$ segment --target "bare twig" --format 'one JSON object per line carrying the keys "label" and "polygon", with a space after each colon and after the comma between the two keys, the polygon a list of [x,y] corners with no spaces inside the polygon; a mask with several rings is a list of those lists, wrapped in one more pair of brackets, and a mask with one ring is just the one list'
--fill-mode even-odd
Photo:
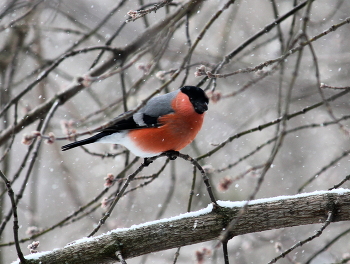
{"label": "bare twig", "polygon": [[[134,179],[137,174],[141,172],[144,168],[148,166],[150,164],[145,162],[140,165],[135,171],[128,176],[122,187],[118,193],[115,197],[109,208],[102,218],[100,219],[98,224],[94,229],[88,236],[89,237],[93,236],[100,228],[105,222],[110,215],[116,205],[120,199],[123,195],[126,189],[129,185],[132,180]],[[160,157],[165,156],[167,155],[163,153],[157,156],[148,159],[148,162],[151,162]]]}
{"label": "bare twig", "polygon": [[[305,263],[306,264],[310,264],[312,260],[316,257],[321,253],[325,251],[341,238],[350,233],[350,228],[348,228],[336,236],[331,240],[324,246],[312,255]],[[346,261],[344,262],[340,262],[343,263],[347,263]]]}
{"label": "bare twig", "polygon": [[[260,150],[264,147],[270,144],[274,141],[277,140],[277,137],[273,137],[262,144],[258,146],[252,151],[240,158],[235,162],[226,166],[226,167],[218,169],[216,169],[213,171],[220,173],[227,170],[232,168],[242,162],[242,161],[247,159]],[[342,120],[346,120],[350,119],[350,118],[349,114],[348,116],[344,116],[334,121],[325,122],[308,124],[308,125],[299,126],[285,131],[285,135],[292,133],[302,130],[306,129],[324,127],[337,124],[338,122]],[[239,175],[232,180],[234,181],[240,179],[240,177],[248,172],[258,167],[254,166],[242,174]]]}
{"label": "bare twig", "polygon": [[123,196],[128,186],[138,173],[139,173],[146,167],[155,160],[161,157],[166,156],[172,159],[179,157],[190,162],[199,169],[202,174],[203,179],[207,187],[208,192],[212,203],[218,206],[215,198],[211,189],[208,178],[203,168],[199,164],[199,163],[188,155],[184,154],[174,151],[168,151],[170,152],[165,152],[156,156],[149,158],[143,163],[131,174],[127,178],[122,187],[115,197],[108,210],[100,220],[96,228],[87,236],[89,237],[93,236],[100,228],[105,222],[122,196]]}
{"label": "bare twig", "polygon": [[[250,133],[263,130],[264,129],[278,123],[282,121],[283,118],[280,117],[275,120],[256,127],[251,129],[246,130],[235,135],[231,137],[230,137],[221,143],[216,147],[207,153],[197,158],[197,160],[201,160],[202,159],[210,156],[216,152],[227,144],[235,139]],[[300,111],[290,114],[286,117],[287,121],[295,117],[306,113],[324,104],[324,102],[323,101],[308,107],[306,107]],[[327,97],[327,101],[332,101],[343,96],[349,92],[350,90],[346,90],[339,93],[328,98]]]}
{"label": "bare twig", "polygon": [[350,86],[338,87],[332,86],[322,83],[320,84],[320,88],[325,88],[337,90],[343,90],[350,89]]}
{"label": "bare twig", "polygon": [[132,11],[132,10],[127,13],[130,17],[125,21],[128,22],[134,21],[142,17],[143,17],[152,12],[155,12],[159,9],[165,6],[170,4],[173,1],[171,0],[165,0],[153,5],[153,7],[146,9],[142,10]]}
{"label": "bare twig", "polygon": [[325,222],[321,228],[313,235],[304,240],[300,241],[287,250],[282,253],[278,256],[271,260],[268,264],[276,263],[279,259],[283,258],[288,254],[295,249],[295,248],[300,247],[309,242],[317,237],[319,237],[327,226],[332,222],[333,216],[333,211],[329,211],[328,214],[328,216]]}
{"label": "bare twig", "polygon": [[228,241],[223,241],[222,244],[223,250],[224,262],[225,264],[229,264],[229,256],[227,247]]}
{"label": "bare twig", "polygon": [[44,0],[40,0],[32,5],[26,12],[17,18],[13,20],[9,23],[0,27],[0,32],[8,28],[14,27],[16,23],[29,15],[37,6],[43,2],[44,2]]}
{"label": "bare twig", "polygon": [[14,193],[12,189],[10,181],[7,178],[0,169],[0,176],[3,180],[5,183],[11,202],[12,207],[11,209],[13,216],[14,220],[13,221],[13,232],[15,244],[17,252],[17,254],[22,264],[25,264],[26,262],[20,247],[18,237],[18,231],[19,227],[18,222],[17,208],[17,204],[15,200]]}
{"label": "bare twig", "polygon": [[66,59],[70,57],[75,56],[78,54],[85,53],[92,51],[99,50],[106,50],[110,51],[114,53],[118,53],[118,49],[113,48],[106,46],[97,46],[95,47],[91,47],[69,52],[62,55],[57,59],[45,70],[40,73],[35,81],[30,84],[24,89],[16,96],[9,101],[6,106],[2,109],[0,113],[0,117],[14,104],[18,102],[24,95],[30,91],[40,82],[49,75],[49,73],[55,69],[57,67]]}
{"label": "bare twig", "polygon": [[[42,140],[43,139],[40,139],[36,142],[32,156],[32,158],[28,167],[28,169],[23,182],[19,191],[16,196],[15,202],[17,205],[19,201],[23,196],[23,194],[27,186],[28,181],[35,163],[36,162]],[[43,133],[47,127],[49,122],[53,115],[59,105],[59,100],[56,100],[54,104],[52,106],[50,110],[47,114],[45,119],[42,123],[40,132]],[[0,233],[2,232],[4,227],[9,219],[12,213],[11,209],[3,220],[1,224]]]}
{"label": "bare twig", "polygon": [[222,67],[226,64],[236,55],[246,47],[257,39],[271,30],[282,22],[289,17],[294,14],[301,9],[305,7],[305,5],[310,1],[304,1],[294,8],[271,23],[265,27],[253,36],[244,42],[240,45],[223,59],[221,63],[216,67],[215,72],[216,73],[221,70]]}
{"label": "bare twig", "polygon": [[[320,175],[321,174],[331,167],[342,159],[350,154],[350,150],[346,150],[348,151],[343,151],[343,153],[339,156],[334,159],[328,164],[323,167],[312,176],[299,187],[298,192],[299,193],[308,185],[319,177]],[[337,124],[340,122],[336,122]]]}
{"label": "bare twig", "polygon": [[[102,197],[109,191],[110,187],[105,187],[99,194],[86,204],[78,209],[55,224],[50,227],[43,230],[27,238],[22,239],[18,242],[23,243],[32,240],[45,234],[57,228],[57,227],[61,227],[68,224],[70,222],[68,221],[74,222],[77,220],[73,218],[75,217],[86,210],[89,207],[97,202],[99,202]],[[137,156],[132,162],[119,173],[116,177],[118,179],[120,175],[124,175],[124,173],[130,169],[139,159]],[[14,244],[14,242],[8,242],[10,243],[0,244],[0,247],[5,246],[9,246]],[[92,209],[95,210],[100,207],[100,204],[99,204]],[[88,213],[83,215],[83,216],[88,215],[92,212],[88,212]]]}
{"label": "bare twig", "polygon": [[120,251],[118,251],[115,253],[117,258],[119,261],[120,262],[123,264],[127,264],[127,263],[124,259]]}
{"label": "bare twig", "polygon": [[188,155],[179,153],[176,153],[175,156],[177,156],[185,160],[189,161],[200,171],[204,182],[207,188],[208,193],[212,203],[218,206],[216,201],[217,201],[212,191],[212,187],[210,186],[209,179],[205,171],[201,165],[200,165],[196,159],[194,159]]}
{"label": "bare twig", "polygon": [[328,189],[330,190],[337,189],[338,188],[345,183],[345,182],[350,180],[350,175],[347,175],[341,182],[335,185],[331,188]]}

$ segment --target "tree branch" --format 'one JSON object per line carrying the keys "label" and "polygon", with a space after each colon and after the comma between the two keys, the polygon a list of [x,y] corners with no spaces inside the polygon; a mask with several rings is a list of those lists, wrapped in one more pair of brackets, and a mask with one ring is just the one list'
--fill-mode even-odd
{"label": "tree branch", "polygon": [[[71,263],[112,263],[117,261],[116,253],[126,259],[157,251],[174,248],[216,239],[220,234],[223,228],[238,215],[245,202],[218,202],[221,207],[213,210],[212,204],[204,209],[174,217],[155,221],[126,228],[118,229],[96,237],[82,239],[74,242],[63,248],[45,253],[32,254],[26,257],[28,263]],[[350,220],[350,190],[337,190],[300,194],[293,196],[284,196],[267,199],[262,199],[251,201],[245,213],[230,234],[231,238],[238,235],[280,228],[319,223],[325,223],[330,209],[335,211],[333,222]]]}

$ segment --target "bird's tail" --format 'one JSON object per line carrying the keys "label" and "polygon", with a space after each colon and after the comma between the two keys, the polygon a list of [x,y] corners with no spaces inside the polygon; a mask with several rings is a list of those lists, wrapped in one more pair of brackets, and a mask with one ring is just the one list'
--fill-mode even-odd
{"label": "bird's tail", "polygon": [[80,146],[93,143],[97,141],[97,140],[102,137],[98,135],[100,134],[98,134],[89,138],[78,141],[65,145],[61,147],[61,150],[64,151]]}

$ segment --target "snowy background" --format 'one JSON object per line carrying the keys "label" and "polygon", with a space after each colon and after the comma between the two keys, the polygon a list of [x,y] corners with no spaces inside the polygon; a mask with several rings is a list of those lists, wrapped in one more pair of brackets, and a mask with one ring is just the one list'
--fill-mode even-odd
{"label": "snowy background", "polygon": [[[0,1],[0,28],[1,109],[37,78],[50,63],[71,49],[78,50],[86,47],[103,46],[116,31],[121,31],[112,42],[111,47],[124,48],[150,27],[179,8],[175,6],[168,6],[121,27],[128,17],[126,13],[152,1],[76,1],[49,1]],[[299,52],[287,57],[277,70],[271,65],[260,70],[206,81],[201,87],[220,99],[211,101],[202,129],[193,143],[180,152],[196,157],[204,155],[224,141],[238,133],[264,125],[280,117],[279,106],[283,109],[288,103],[290,115],[322,101],[316,73],[318,67],[321,82],[334,87],[349,87],[350,62],[349,23],[312,43],[316,59],[307,45],[302,51],[300,65],[297,60]],[[29,237],[28,227],[36,227],[39,231],[51,227],[98,196],[104,189],[104,178],[110,173],[116,176],[136,157],[125,153],[122,147],[95,144],[87,147],[90,153],[123,153],[114,157],[93,156],[80,148],[61,153],[60,146],[69,143],[67,139],[41,145],[33,168],[28,168],[33,155],[28,146],[21,143],[23,135],[38,129],[40,119],[18,131],[9,152],[2,160],[1,169],[10,180],[14,178],[24,160],[24,167],[12,185],[16,195],[19,191],[28,173],[29,179],[18,206],[20,239]],[[350,100],[347,94],[330,103],[329,108],[322,106],[287,120],[286,130],[307,126],[286,134],[255,198],[263,198],[329,189],[350,174],[348,123]],[[179,68],[190,47],[186,35],[186,19],[182,18],[173,28],[160,34],[150,50],[125,71],[123,76],[116,74],[102,81],[93,83],[56,110],[45,133],[53,132],[57,138],[67,137],[61,123],[68,123],[78,132],[84,132],[104,124],[128,109],[132,109],[165,82],[156,76],[159,72]],[[273,125],[237,138],[200,162],[208,169],[214,192],[219,200],[245,201],[252,193],[264,167],[272,152],[275,141],[269,142],[283,128]],[[276,4],[278,14],[283,15],[293,8],[291,1],[247,1],[237,0],[224,11],[207,31],[192,54],[186,85],[197,85],[205,76],[195,77],[196,68],[203,64],[210,71],[236,48],[275,20],[272,2]],[[150,183],[128,194],[119,201],[111,216],[98,233],[186,213],[193,176],[191,163],[178,159],[168,163],[162,172]],[[275,59],[301,43],[344,21],[349,16],[350,2],[316,0],[311,4],[310,19],[303,30],[305,7],[246,47],[218,72],[228,73],[258,65],[268,60]],[[276,256],[275,244],[279,241],[285,249],[313,234],[321,225],[311,225],[269,231],[235,237],[228,243],[231,263],[266,263]],[[32,109],[48,101],[71,85],[75,78],[86,75],[100,51],[94,51],[67,58],[44,79],[18,101],[18,121]],[[64,225],[34,239],[40,241],[39,252],[61,247],[90,233],[106,210],[100,206],[102,198],[87,208],[88,215],[74,217]],[[192,45],[210,18],[228,1],[209,0],[202,3],[188,20],[189,34]],[[290,253],[291,259],[303,263],[322,246],[349,227],[349,222],[331,224],[320,238]],[[343,258],[350,248],[349,236],[345,236],[320,255],[315,263],[333,263]],[[13,240],[12,218],[6,225],[0,241],[1,263],[9,263],[17,258],[15,247],[5,245]],[[128,260],[127,263],[172,263],[176,248]],[[205,208],[211,202],[198,172],[191,211]],[[212,248],[213,242],[182,247],[177,263],[197,263],[195,252],[205,247]],[[13,104],[1,117],[1,128],[3,132],[14,123],[15,109]],[[1,181],[1,221],[5,218],[11,208],[9,199]],[[150,176],[159,171],[166,159],[157,160],[137,176]],[[221,249],[207,256],[204,263],[223,263]],[[180,87],[185,75],[184,70],[166,89],[170,92]],[[235,96],[230,95],[270,71],[269,75],[257,81]],[[322,89],[325,98],[340,93],[341,89]],[[123,106],[122,77],[130,94]],[[150,177],[145,177],[131,183],[130,189],[149,181]],[[108,20],[92,32],[119,3],[121,5]],[[11,138],[1,143],[1,157],[11,142]],[[121,185],[117,182],[103,197],[111,196]],[[9,23],[29,10],[30,14],[9,27]],[[232,184],[223,191],[219,184],[225,179]],[[31,241],[20,244],[24,254],[28,254],[27,246]],[[141,162],[141,158],[125,174],[133,172]],[[72,48],[86,33],[90,35],[76,47]],[[288,89],[292,89],[290,102],[285,100]],[[151,71],[145,73],[141,68],[152,64]],[[316,179],[300,190],[304,183],[312,177]],[[344,118],[334,124],[321,124]],[[135,53],[129,56],[126,63],[134,59]],[[108,59],[107,51],[99,63]],[[286,258],[278,263],[291,263]],[[349,182],[341,187],[350,188]]]}

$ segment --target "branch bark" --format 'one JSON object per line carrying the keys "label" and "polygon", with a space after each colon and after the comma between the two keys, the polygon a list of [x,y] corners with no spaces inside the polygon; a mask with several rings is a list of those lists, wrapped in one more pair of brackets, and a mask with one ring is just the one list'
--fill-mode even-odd
{"label": "branch bark", "polygon": [[[27,256],[27,263],[49,263],[53,264],[60,263],[117,263],[116,253],[120,254],[126,259],[149,253],[217,239],[220,234],[230,221],[238,215],[245,202],[219,202],[220,208],[213,208],[211,204],[205,209],[171,218],[151,222],[127,228],[114,230],[96,237],[84,239],[72,243],[64,248],[45,253],[40,253]],[[350,220],[350,190],[343,189],[290,196],[285,196],[268,199],[253,200],[231,234],[231,237],[244,234],[282,228],[309,224],[322,223],[326,220],[329,210],[334,213],[333,222]]]}

